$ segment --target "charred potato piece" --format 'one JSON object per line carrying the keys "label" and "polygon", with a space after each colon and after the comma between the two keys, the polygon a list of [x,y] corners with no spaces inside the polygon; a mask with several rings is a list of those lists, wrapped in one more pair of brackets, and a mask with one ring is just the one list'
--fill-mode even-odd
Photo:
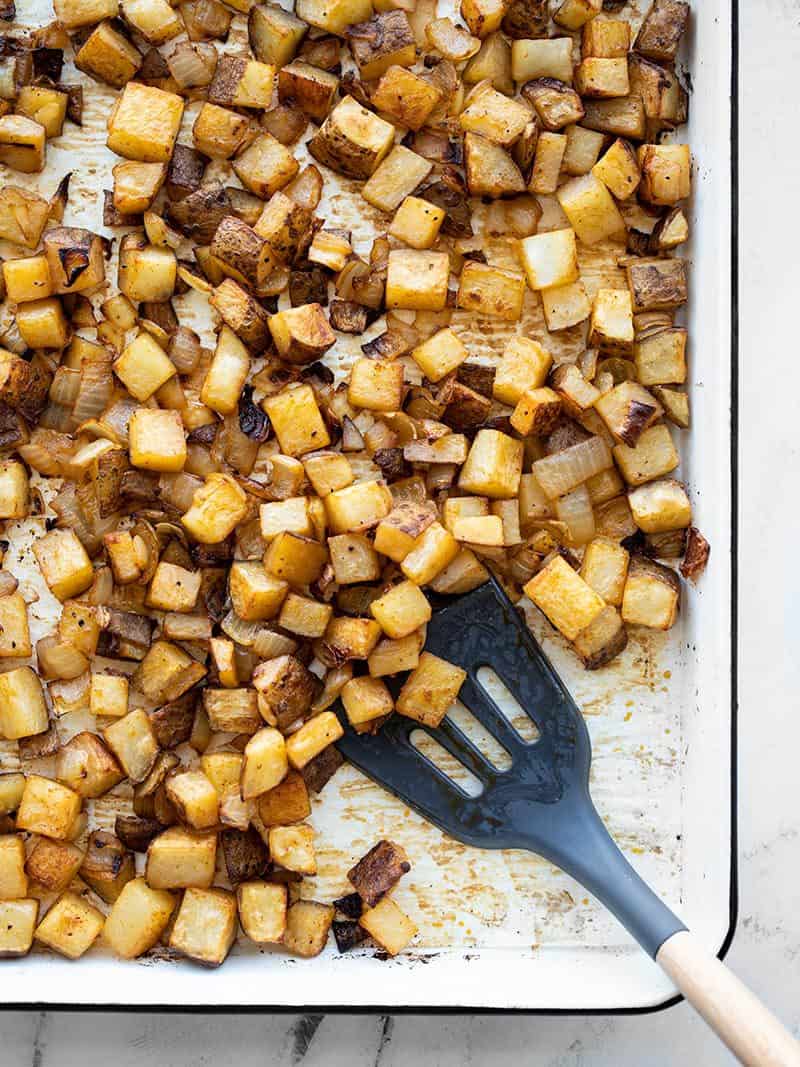
{"label": "charred potato piece", "polygon": [[367,907],[374,907],[382,897],[394,887],[403,875],[409,872],[411,867],[404,849],[388,840],[380,840],[348,873],[347,878]]}
{"label": "charred potato piece", "polygon": [[559,131],[568,125],[580,122],[584,115],[584,108],[579,95],[572,87],[554,78],[544,77],[527,82],[523,87],[522,94],[533,106],[540,121],[546,130]]}
{"label": "charred potato piece", "polygon": [[329,113],[339,84],[338,77],[300,60],[297,60],[281,68],[278,75],[278,90],[279,100],[283,103],[295,105],[317,123],[323,122]]}
{"label": "charred potato piece", "polygon": [[680,41],[689,19],[690,5],[684,0],[654,0],[641,25],[634,44],[634,49],[640,54],[652,59],[669,62],[674,61]]}
{"label": "charred potato piece", "polygon": [[228,877],[233,886],[264,877],[269,867],[269,856],[267,848],[258,832],[251,827],[244,831],[236,829],[223,830],[220,837]]}

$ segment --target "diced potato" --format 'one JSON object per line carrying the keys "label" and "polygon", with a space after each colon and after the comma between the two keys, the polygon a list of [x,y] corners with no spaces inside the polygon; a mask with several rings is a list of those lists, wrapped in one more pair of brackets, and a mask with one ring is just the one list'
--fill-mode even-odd
{"label": "diced potato", "polygon": [[346,683],[342,690],[341,699],[351,725],[357,727],[390,714],[394,707],[394,702],[385,684],[378,677],[361,676]]}
{"label": "diced potato", "polygon": [[585,57],[577,67],[575,73],[575,85],[582,96],[592,98],[626,98],[630,90],[627,58],[607,58]]}
{"label": "diced potato", "polygon": [[243,343],[228,326],[223,326],[219,335],[213,359],[206,374],[200,394],[200,401],[213,410],[223,414],[229,414],[237,409],[242,388],[246,382],[250,367],[250,355]]}
{"label": "diced potato", "polygon": [[188,888],[184,894],[169,939],[169,946],[197,962],[210,966],[219,966],[225,959],[235,940],[237,928],[237,909],[235,896],[230,892],[220,889]]}
{"label": "diced potato", "polygon": [[348,387],[348,400],[353,406],[380,412],[399,411],[402,407],[404,388],[404,369],[402,363],[377,360],[363,357],[355,361],[351,369]]}
{"label": "diced potato", "polygon": [[23,173],[36,173],[44,170],[46,149],[46,128],[38,122],[21,114],[7,114],[0,117],[0,162],[13,169]]}
{"label": "diced potato", "polygon": [[641,145],[638,150],[638,160],[641,171],[640,197],[653,205],[673,205],[679,201],[689,197],[691,190],[691,155],[689,145],[664,144],[662,145]]}
{"label": "diced potato", "polygon": [[333,610],[332,606],[304,597],[292,592],[287,596],[282,605],[278,622],[283,629],[307,638],[317,638],[323,636],[332,616]]}
{"label": "diced potato", "polygon": [[371,676],[378,678],[388,675],[393,675],[403,671],[413,670],[418,665],[420,652],[424,639],[419,632],[415,632],[399,640],[382,639],[370,654],[368,658],[369,671]]}
{"label": "diced potato", "polygon": [[168,162],[171,157],[183,113],[184,101],[179,95],[136,82],[128,82],[113,108],[108,121],[108,136],[107,143],[110,150],[128,159],[161,163]]}
{"label": "diced potato", "polygon": [[621,604],[629,563],[629,552],[621,545],[612,539],[601,537],[591,541],[586,548],[580,574],[583,579],[606,603],[617,607]]}
{"label": "diced potato", "polygon": [[258,4],[251,7],[248,24],[250,45],[254,54],[259,61],[281,67],[293,58],[308,28],[305,22],[276,5],[270,4]]}
{"label": "diced potato", "polygon": [[393,147],[395,130],[392,125],[360,105],[352,96],[346,96],[334,108],[308,146],[312,156],[332,169],[349,177],[360,179],[368,179]]}
{"label": "diced potato", "polygon": [[493,32],[484,38],[479,52],[470,59],[463,71],[462,78],[464,85],[475,85],[487,80],[499,91],[511,96],[515,90],[511,74],[511,46],[500,32]]}
{"label": "diced potato", "polygon": [[71,30],[96,23],[106,18],[116,18],[119,13],[119,0],[54,0],[53,6],[56,18],[66,29]]}
{"label": "diced potato", "polygon": [[118,30],[113,22],[103,21],[93,29],[79,47],[76,44],[75,67],[96,79],[121,90],[136,74],[142,65],[142,57],[140,53],[125,35]]}
{"label": "diced potato", "polygon": [[245,748],[241,776],[241,794],[244,801],[259,796],[278,785],[288,772],[287,751],[287,744],[279,730],[271,727],[264,727],[250,738]]}
{"label": "diced potato", "polygon": [[363,913],[359,920],[360,924],[380,946],[393,956],[402,951],[410,942],[418,931],[416,925],[394,902],[390,897],[385,897],[372,908]]}
{"label": "diced potato", "polygon": [[587,129],[579,125],[569,125],[565,131],[567,142],[565,152],[562,161],[562,169],[566,174],[575,175],[587,174],[594,166],[603,147],[604,138],[602,133]]}
{"label": "diced potato", "polygon": [[592,168],[592,173],[603,182],[616,199],[625,200],[637,191],[640,181],[640,172],[636,154],[631,143],[618,137],[603,156]]}
{"label": "diced potato", "polygon": [[[371,101],[376,110],[388,115],[401,125],[416,130],[424,126],[431,113],[441,100],[443,94],[432,82],[399,65],[392,65],[381,77],[372,93]],[[431,168],[429,163],[424,173]]]}
{"label": "diced potato", "polygon": [[428,249],[435,243],[441,226],[446,216],[445,210],[423,199],[407,195],[398,208],[389,230],[391,236],[415,249],[421,250]]}
{"label": "diced potato", "polygon": [[293,826],[278,826],[270,828],[268,833],[270,858],[282,868],[304,875],[313,875],[317,873],[317,868],[313,841],[314,835],[313,827],[307,825],[297,825]]}
{"label": "diced potato", "polygon": [[30,832],[61,840],[68,838],[81,808],[81,798],[76,792],[59,783],[37,775],[29,775],[26,780],[25,787],[17,814],[16,824],[17,830]]}
{"label": "diced potato", "polygon": [[312,537],[314,530],[309,511],[309,498],[303,496],[288,498],[284,500],[271,502],[260,505],[260,530],[263,541],[268,544],[281,532],[287,532],[306,537]]}
{"label": "diced potato", "polygon": [[117,718],[125,716],[128,711],[128,702],[129,682],[126,676],[97,673],[92,673],[90,685],[89,702],[90,711],[93,715]]}
{"label": "diced potato", "polygon": [[412,357],[428,379],[433,382],[438,382],[449,374],[468,358],[468,352],[465,346],[454,331],[448,327],[437,332],[412,351]]}
{"label": "diced potato", "polygon": [[103,737],[131,781],[135,783],[143,781],[152,768],[159,751],[158,745],[147,713],[142,708],[136,708],[103,730]]}
{"label": "diced potato", "polygon": [[521,101],[513,100],[484,83],[473,91],[459,117],[459,122],[463,131],[476,133],[503,147],[510,146],[520,135],[531,118],[531,112]]}
{"label": "diced potato", "polygon": [[591,312],[591,305],[582,279],[565,285],[542,290],[541,299],[547,329],[551,332],[571,327],[585,320]]}
{"label": "diced potato", "polygon": [[105,920],[104,914],[75,893],[67,892],[52,907],[36,928],[35,939],[49,948],[70,959],[78,959],[90,948],[102,931]]}
{"label": "diced potato", "polygon": [[347,533],[328,538],[328,546],[335,579],[341,585],[353,584],[378,580],[381,570],[379,558],[371,542],[362,534]]}
{"label": "diced potato", "polygon": [[525,192],[525,181],[518,165],[505,149],[489,140],[475,133],[467,133],[464,142],[465,170],[468,189],[471,195],[495,199]]}
{"label": "diced potato", "polygon": [[[204,103],[195,120],[192,129],[192,138],[195,149],[204,155],[214,159],[227,160],[254,144],[258,129],[249,117],[227,108],[210,103]],[[258,157],[249,157],[247,164],[255,164]],[[255,179],[254,167],[249,166],[248,173]],[[265,163],[269,165],[268,153],[265,153]],[[269,144],[273,139],[267,134],[269,138]]]}
{"label": "diced potato", "polygon": [[259,816],[264,826],[288,825],[297,822],[301,822],[309,816],[311,811],[308,789],[302,776],[298,771],[290,770],[284,779],[275,787],[257,797],[257,808]]}
{"label": "diced potato", "polygon": [[398,639],[409,635],[431,619],[431,609],[427,599],[418,586],[411,581],[404,581],[391,589],[381,597],[373,601],[370,607],[370,611],[388,637]]}
{"label": "diced potato", "polygon": [[572,568],[560,555],[556,555],[525,585],[524,590],[536,606],[540,608],[550,621],[567,639],[572,640],[600,614],[604,607],[604,601]]}
{"label": "diced potato", "polygon": [[549,77],[571,85],[573,72],[572,55],[573,42],[569,36],[549,39],[522,39],[512,41],[511,50],[512,76],[515,82],[526,82],[531,79]]}
{"label": "diced potato", "polygon": [[669,310],[683,305],[688,300],[688,290],[685,263],[682,259],[671,258],[667,259],[637,259],[627,264],[626,269],[629,287],[632,296],[634,313],[657,310]]}
{"label": "diced potato", "polygon": [[615,136],[636,140],[645,139],[646,117],[641,97],[635,93],[626,97],[597,100],[586,98],[584,103],[585,113],[582,123],[585,127]]}
{"label": "diced potato", "polygon": [[499,29],[505,12],[505,4],[499,0],[461,0],[460,11],[472,35],[483,38]]}
{"label": "diced potato", "polygon": [[524,299],[525,286],[522,274],[473,261],[467,261],[462,269],[457,297],[457,306],[481,315],[495,317],[509,321],[516,321],[521,317]]}
{"label": "diced potato", "polygon": [[56,529],[45,534],[33,543],[33,551],[43,576],[52,593],[62,601],[83,593],[90,586],[94,574],[91,562],[83,546],[73,531]]}
{"label": "diced potato", "polygon": [[281,392],[264,400],[264,406],[280,445],[282,452],[292,456],[301,456],[308,452],[327,447],[330,443],[330,437],[324,423],[312,387],[305,384]]}
{"label": "diced potato", "polygon": [[601,288],[597,292],[592,311],[588,345],[616,353],[625,354],[630,353],[633,347],[634,333],[632,305],[630,292],[626,290]]}
{"label": "diced potato", "polygon": [[668,428],[663,424],[657,424],[645,430],[633,447],[623,443],[616,445],[613,450],[614,458],[627,484],[634,487],[654,480],[672,472],[679,464],[680,458],[676,450]]}
{"label": "diced potato", "polygon": [[374,16],[365,22],[349,28],[348,35],[351,50],[362,80],[367,81],[378,78],[393,65],[405,67],[412,66],[416,59],[415,41],[407,14],[402,10],[388,10]]}
{"label": "diced potato", "polygon": [[285,730],[308,716],[316,690],[315,678],[299,659],[290,655],[282,655],[261,663],[254,669],[252,682],[259,694],[259,710],[263,718],[271,725]]}
{"label": "diced potato", "polygon": [[582,55],[586,57],[591,56],[603,58],[625,58],[630,48],[630,23],[621,19],[597,19],[586,23],[583,28],[582,41]]}
{"label": "diced potato", "polygon": [[253,881],[240,884],[237,889],[237,897],[239,917],[245,935],[256,944],[281,943],[286,929],[286,921],[288,898],[288,887],[284,885]]}
{"label": "diced potato", "polygon": [[552,364],[552,356],[537,342],[521,336],[516,336],[509,340],[497,369],[493,384],[493,396],[504,404],[515,405],[526,391],[542,387],[546,381],[549,370]]}
{"label": "diced potato", "polygon": [[552,195],[556,190],[567,143],[566,135],[547,131],[543,131],[538,138],[529,188],[531,192],[543,195]]}
{"label": "diced potato", "polygon": [[81,867],[84,857],[84,850],[69,842],[55,841],[41,836],[28,857],[25,869],[32,882],[49,892],[60,893],[71,883]]}
{"label": "diced potato", "polygon": [[386,307],[439,311],[445,308],[450,268],[448,253],[421,251],[410,249],[395,249],[389,252],[386,288]]}
{"label": "diced potato", "polygon": [[680,579],[670,568],[643,557],[632,557],[630,564],[621,607],[622,618],[626,623],[662,630],[670,629],[677,617],[680,597]]}
{"label": "diced potato", "polygon": [[56,757],[56,775],[61,782],[80,796],[93,799],[103,795],[113,788],[123,780],[125,774],[116,759],[98,736],[88,731],[82,731],[74,736],[58,750]]}
{"label": "diced potato", "polygon": [[341,34],[347,27],[370,18],[372,14],[372,0],[298,0],[296,7],[297,16],[310,25],[334,34]]}
{"label": "diced potato", "polygon": [[132,465],[142,469],[160,471],[179,471],[183,469],[187,456],[187,449],[183,425],[180,415],[177,411],[146,408],[138,408],[132,413],[129,425],[129,440],[130,460]]}
{"label": "diced potato", "polygon": [[676,480],[667,479],[659,481],[654,481],[633,490],[628,494],[628,500],[634,520],[639,529],[649,534],[687,528],[691,523],[692,517],[691,505],[684,486]]}
{"label": "diced potato", "polygon": [[291,585],[304,586],[317,580],[328,557],[327,549],[317,541],[285,532],[275,537],[268,547],[264,559],[265,568],[274,576],[287,582]]}
{"label": "diced potato", "polygon": [[553,21],[568,30],[573,31],[578,30],[597,15],[602,9],[602,0],[563,0],[553,16]]}
{"label": "diced potato", "polygon": [[164,351],[150,335],[143,331],[124,349],[122,354],[114,364],[114,371],[132,395],[141,402],[145,401],[176,373],[176,369]]}
{"label": "diced potato", "polygon": [[456,521],[466,518],[483,517],[490,514],[489,502],[487,498],[471,496],[469,497],[450,497],[445,501],[442,516],[445,527],[453,533]]}
{"label": "diced potato", "polygon": [[296,60],[281,69],[278,76],[278,90],[279,100],[299,109],[319,124],[324,121],[331,109],[339,83],[337,75],[321,69],[301,60]]}
{"label": "diced potato", "polygon": [[329,745],[339,739],[343,734],[343,730],[336,715],[332,712],[325,711],[311,719],[286,740],[286,753],[290,765],[294,768],[300,770]]}
{"label": "diced potato", "polygon": [[362,532],[376,525],[391,512],[393,502],[391,493],[387,486],[378,481],[358,483],[329,494],[324,501],[327,516],[332,533]]}
{"label": "diced potato", "polygon": [[103,932],[105,940],[116,954],[126,959],[132,959],[144,954],[154,947],[166,929],[176,904],[176,899],[171,893],[150,887],[144,878],[136,878],[127,883],[114,903],[106,919]]}
{"label": "diced potato", "polygon": [[16,317],[16,324],[23,341],[31,348],[45,348],[60,349],[66,346],[70,333],[69,326],[60,301],[55,296],[26,303],[17,308]]}
{"label": "diced potato", "polygon": [[203,486],[195,491],[191,507],[182,517],[182,523],[190,535],[197,541],[203,544],[215,544],[224,540],[237,526],[245,516],[248,506],[246,494],[230,475],[213,472],[206,476]]}
{"label": "diced potato", "polygon": [[32,945],[39,909],[39,901],[35,899],[26,899],[0,902],[0,958],[9,958],[23,956],[29,952]]}
{"label": "diced potato", "polygon": [[28,879],[25,867],[26,861],[25,844],[22,836],[14,834],[0,835],[0,900],[12,900],[26,897],[28,889]]}
{"label": "diced potato", "polygon": [[455,558],[459,550],[459,546],[453,535],[438,522],[434,522],[417,538],[411,550],[404,558],[401,564],[402,573],[413,583],[419,586],[426,585]]}
{"label": "diced potato", "polygon": [[424,31],[428,43],[446,59],[454,63],[458,63],[475,55],[480,47],[480,39],[471,35],[463,28],[455,24],[451,18],[444,17],[425,22]]}
{"label": "diced potato", "polygon": [[203,703],[212,730],[245,734],[255,734],[262,723],[258,708],[255,690],[238,688],[216,689],[206,688],[203,692]]}
{"label": "diced potato", "polygon": [[396,702],[396,709],[398,713],[430,726],[438,726],[455,700],[467,675],[463,669],[428,652],[423,652],[420,656],[418,666],[409,676],[402,688]]}
{"label": "diced potato", "polygon": [[[170,299],[175,289],[177,277],[177,262],[174,252],[169,248],[146,244],[135,239],[136,243],[123,239],[120,251],[118,282],[121,292],[134,304],[142,301],[155,302],[164,302]],[[143,336],[150,338],[148,334],[140,334],[138,339]]]}
{"label": "diced potato", "polygon": [[[288,908],[286,926],[282,943],[290,953],[306,958],[311,958],[319,955],[324,949],[335,913],[334,907],[310,900],[298,900]],[[314,0],[303,0],[304,3],[310,3]]]}
{"label": "diced potato", "polygon": [[571,229],[563,229],[527,237],[521,243],[522,259],[529,285],[533,290],[541,290],[556,286],[563,286],[578,279],[579,274],[575,236],[575,231]]}
{"label": "diced potato", "polygon": [[194,770],[185,770],[167,779],[166,784],[166,795],[175,807],[181,821],[198,830],[210,829],[217,825],[219,817],[219,797],[213,785],[202,771]]}
{"label": "diced potato", "polygon": [[493,515],[483,516],[466,516],[456,519],[453,525],[453,535],[458,541],[470,543],[474,546],[502,546],[504,542],[503,522],[500,517]]}
{"label": "diced potato", "polygon": [[349,486],[354,480],[353,469],[346,455],[336,452],[321,452],[305,456],[303,463],[306,475],[318,496],[324,497],[337,490]]}
{"label": "diced potato", "polygon": [[269,107],[272,98],[275,69],[273,65],[237,56],[226,55],[219,58],[216,66],[213,79],[208,89],[208,100],[214,104],[235,107],[265,109]]}
{"label": "diced potato", "polygon": [[553,388],[561,399],[565,409],[572,417],[579,418],[582,414],[595,405],[601,395],[598,389],[585,379],[577,365],[569,364],[562,364],[554,372],[551,379]]}
{"label": "diced potato", "polygon": [[371,204],[379,209],[388,213],[396,210],[402,201],[412,193],[432,169],[432,163],[401,145],[396,145],[361,188],[361,195]]}
{"label": "diced potato", "polygon": [[5,772],[0,774],[0,815],[9,815],[16,811],[21,801],[25,786],[25,776],[20,772]]}
{"label": "diced potato", "polygon": [[217,839],[215,834],[195,832],[176,827],[170,827],[154,838],[148,848],[145,878],[150,889],[209,888],[214,880]]}
{"label": "diced potato", "polygon": [[459,477],[459,487],[475,494],[501,499],[517,496],[523,461],[523,443],[499,431],[491,429],[481,429],[476,436]]}
{"label": "diced potato", "polygon": [[3,279],[5,283],[7,300],[17,304],[50,296],[53,290],[47,258],[42,253],[34,256],[5,260],[2,265]]}
{"label": "diced potato", "polygon": [[271,316],[269,322],[269,328],[279,354],[287,362],[303,364],[320,359],[329,348],[335,343],[336,337],[321,307],[317,302],[296,307],[289,308]]}
{"label": "diced potato", "polygon": [[267,573],[262,563],[252,561],[242,562],[232,564],[229,574],[229,590],[234,610],[240,618],[250,621],[272,618],[278,613],[289,588],[287,583],[273,577]]}
{"label": "diced potato", "polygon": [[28,517],[29,507],[28,474],[23,464],[16,460],[2,460],[0,464],[0,519],[18,519]]}
{"label": "diced potato", "polygon": [[571,179],[557,190],[557,198],[579,240],[586,245],[593,245],[605,239],[624,239],[626,234],[625,224],[611,195],[606,187],[593,172]]}
{"label": "diced potato", "polygon": [[151,44],[159,45],[182,32],[184,28],[181,18],[166,0],[122,0],[122,8],[125,20]]}
{"label": "diced potato", "polygon": [[554,429],[561,415],[562,403],[559,394],[547,387],[526,391],[518,402],[510,419],[512,427],[523,436],[531,435],[544,436]]}
{"label": "diced potato", "polygon": [[648,387],[658,385],[685,382],[687,373],[686,356],[687,330],[673,327],[643,337],[636,341],[633,348],[637,377],[641,384]]}

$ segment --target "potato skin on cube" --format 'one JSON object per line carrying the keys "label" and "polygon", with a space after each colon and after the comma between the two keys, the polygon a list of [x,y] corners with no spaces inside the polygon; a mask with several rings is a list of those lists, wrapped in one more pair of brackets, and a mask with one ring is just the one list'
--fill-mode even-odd
{"label": "potato skin on cube", "polygon": [[395,886],[402,876],[412,870],[405,849],[391,841],[383,839],[370,849],[347,873],[348,880],[359,895],[367,908],[373,907]]}
{"label": "potato skin on cube", "polygon": [[393,147],[395,130],[392,125],[360,105],[352,96],[345,96],[333,109],[317,133],[308,144],[310,153],[320,162],[349,178],[368,179]]}

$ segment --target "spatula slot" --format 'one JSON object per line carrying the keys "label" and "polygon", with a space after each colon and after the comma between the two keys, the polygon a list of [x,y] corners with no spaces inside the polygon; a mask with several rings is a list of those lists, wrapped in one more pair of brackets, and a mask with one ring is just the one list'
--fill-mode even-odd
{"label": "spatula slot", "polygon": [[477,672],[477,680],[484,693],[492,700],[522,741],[531,745],[540,739],[540,731],[531,717],[520,704],[512,692],[505,684],[493,668],[483,665]]}
{"label": "spatula slot", "polygon": [[447,717],[476,747],[490,764],[498,771],[502,772],[508,770],[512,766],[513,760],[511,755],[497,740],[474,716],[459,700],[448,711]]}
{"label": "spatula slot", "polygon": [[421,729],[413,729],[409,736],[409,742],[425,760],[450,781],[466,798],[475,798],[483,792],[483,786],[480,780],[428,733]]}

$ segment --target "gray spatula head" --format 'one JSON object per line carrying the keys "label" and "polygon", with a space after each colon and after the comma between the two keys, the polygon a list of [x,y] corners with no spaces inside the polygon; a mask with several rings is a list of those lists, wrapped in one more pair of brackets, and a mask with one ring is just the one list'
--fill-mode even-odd
{"label": "gray spatula head", "polygon": [[[519,848],[532,850],[556,863],[601,899],[651,955],[683,924],[638,877],[609,836],[590,799],[588,785],[591,751],[590,738],[580,711],[501,586],[493,579],[476,590],[439,606],[428,625],[426,649],[468,672],[458,698],[510,756],[511,766],[500,771],[448,716],[438,728],[427,727],[395,713],[375,735],[354,733],[341,708],[337,708],[346,733],[337,745],[348,760],[446,833],[464,843],[479,848]],[[484,667],[492,668],[538,728],[539,739],[527,744],[479,681],[478,673]],[[411,743],[411,733],[422,728],[480,781],[480,794],[471,797]]]}

